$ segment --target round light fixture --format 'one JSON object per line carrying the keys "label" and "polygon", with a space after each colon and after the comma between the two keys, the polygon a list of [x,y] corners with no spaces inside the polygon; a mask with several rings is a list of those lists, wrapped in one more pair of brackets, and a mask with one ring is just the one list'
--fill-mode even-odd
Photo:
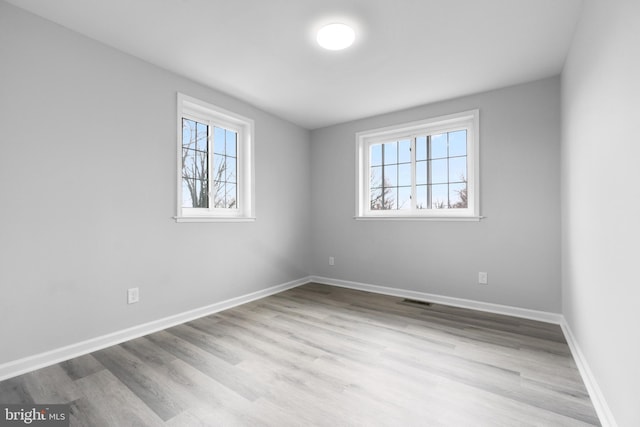
{"label": "round light fixture", "polygon": [[355,41],[355,33],[353,29],[347,25],[338,23],[334,23],[325,26],[320,29],[317,34],[317,41],[319,45],[328,50],[340,50],[348,47]]}

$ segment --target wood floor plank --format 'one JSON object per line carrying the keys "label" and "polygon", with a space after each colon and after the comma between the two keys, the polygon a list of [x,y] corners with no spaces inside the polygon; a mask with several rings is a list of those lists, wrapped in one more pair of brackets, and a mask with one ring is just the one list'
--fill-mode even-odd
{"label": "wood floor plank", "polygon": [[0,403],[9,404],[29,404],[36,403],[26,387],[23,375],[17,377],[11,378],[4,381],[0,382]]}
{"label": "wood floor plank", "polygon": [[177,359],[174,355],[166,351],[152,342],[147,337],[143,337],[123,343],[120,346],[152,367],[165,366],[169,364]]}
{"label": "wood floor plank", "polygon": [[71,402],[71,417],[77,424],[72,423],[71,425],[86,426],[155,426],[162,425],[163,421],[144,401],[108,370],[105,369],[76,381],[77,388],[82,391],[82,398],[75,400]]}
{"label": "wood floor plank", "polygon": [[332,426],[565,426],[580,427],[601,425],[559,325],[435,304],[420,304],[400,298],[317,284],[309,284],[23,375],[0,382],[0,403],[70,403],[71,426]]}
{"label": "wood floor plank", "polygon": [[60,365],[71,379],[74,380],[80,379],[104,369],[106,368],[91,355],[88,354],[62,362],[61,361]]}
{"label": "wood floor plank", "polygon": [[227,362],[233,365],[237,364],[242,358],[229,349],[218,338],[214,330],[209,333],[204,332],[195,328],[190,324],[184,324],[166,330],[170,333],[210,353],[218,358]]}
{"label": "wood floor plank", "polygon": [[163,420],[169,419],[180,413],[189,406],[175,390],[167,378],[156,374],[156,372],[143,362],[120,346],[115,346],[93,353],[94,357],[99,361],[117,378],[124,384]]}
{"label": "wood floor plank", "polygon": [[232,365],[201,348],[192,344],[189,342],[167,332],[160,332],[147,336],[151,341],[212,378],[242,396],[251,401],[255,400],[261,395],[260,390],[264,388],[264,385],[252,382],[250,377],[237,369]]}
{"label": "wood floor plank", "polygon": [[226,324],[232,325],[233,328],[241,331],[245,331],[257,340],[274,346],[295,356],[311,360],[315,360],[326,352],[322,350],[307,346],[289,338],[288,332],[272,328],[272,325],[266,322],[250,318],[234,310],[221,313],[224,317]]}
{"label": "wood floor plank", "polygon": [[22,381],[24,386],[34,403],[43,402],[50,404],[61,404],[75,399],[80,396],[73,381],[59,364],[55,364],[41,369],[37,372],[31,372],[23,375]]}

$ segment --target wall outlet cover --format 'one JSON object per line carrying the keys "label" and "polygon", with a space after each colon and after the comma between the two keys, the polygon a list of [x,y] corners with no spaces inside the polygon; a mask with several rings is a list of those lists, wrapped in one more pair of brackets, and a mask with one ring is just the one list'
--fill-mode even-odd
{"label": "wall outlet cover", "polygon": [[128,304],[138,303],[139,299],[139,288],[129,288],[127,291],[127,300]]}
{"label": "wall outlet cover", "polygon": [[488,284],[488,273],[486,272],[479,272],[478,275],[478,283],[480,284],[484,284],[484,285]]}

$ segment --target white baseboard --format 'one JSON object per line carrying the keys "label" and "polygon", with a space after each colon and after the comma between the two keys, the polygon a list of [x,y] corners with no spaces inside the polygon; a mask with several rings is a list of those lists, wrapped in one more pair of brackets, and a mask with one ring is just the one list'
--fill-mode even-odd
{"label": "white baseboard", "polygon": [[603,427],[617,427],[617,424],[600,388],[597,383],[591,370],[565,318],[564,316],[560,325],[562,329],[574,359],[579,370],[599,419]]}
{"label": "white baseboard", "polygon": [[561,324],[564,317],[560,314],[496,304],[452,297],[438,295],[421,292],[348,281],[316,276],[310,276],[309,280],[313,282],[341,287],[393,296],[430,302],[493,313],[506,315],[533,320],[556,324]]}
{"label": "white baseboard", "polygon": [[309,277],[300,279],[247,294],[185,312],[101,336],[42,353],[5,363],[0,365],[0,381],[76,357],[152,333],[249,302],[293,288],[309,282]]}
{"label": "white baseboard", "polygon": [[617,427],[615,420],[565,318],[560,314],[458,298],[349,281],[316,276],[310,276],[296,280],[178,314],[84,341],[35,355],[2,364],[0,364],[0,381],[114,345],[190,321],[205,316],[278,293],[311,282],[399,297],[408,298],[459,307],[557,324],[561,326],[570,349],[603,427]]}

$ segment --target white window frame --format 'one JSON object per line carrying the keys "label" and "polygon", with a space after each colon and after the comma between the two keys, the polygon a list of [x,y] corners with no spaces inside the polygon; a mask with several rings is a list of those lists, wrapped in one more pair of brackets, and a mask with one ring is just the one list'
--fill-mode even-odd
{"label": "white window frame", "polygon": [[[479,154],[479,109],[408,123],[356,133],[356,212],[355,219],[362,220],[377,219],[390,220],[448,220],[477,221],[481,219],[479,197],[480,193]],[[369,155],[370,145],[410,138],[414,140],[417,136],[430,135],[453,131],[467,129],[467,208],[443,209],[370,210],[370,162]],[[411,153],[412,171],[415,171],[415,148]],[[415,172],[412,172],[412,188],[415,188]]]}
{"label": "white window frame", "polygon": [[[186,95],[177,93],[177,179],[176,222],[239,222],[255,220],[255,196],[254,191],[255,185],[254,162],[254,121],[242,116],[214,105]],[[210,198],[209,208],[186,208],[182,206],[182,122],[183,118],[191,119],[209,125],[211,130],[215,126],[231,130],[237,132],[237,208],[214,208]],[[208,159],[211,170],[213,151],[209,140]],[[213,188],[210,181],[209,189]]]}

